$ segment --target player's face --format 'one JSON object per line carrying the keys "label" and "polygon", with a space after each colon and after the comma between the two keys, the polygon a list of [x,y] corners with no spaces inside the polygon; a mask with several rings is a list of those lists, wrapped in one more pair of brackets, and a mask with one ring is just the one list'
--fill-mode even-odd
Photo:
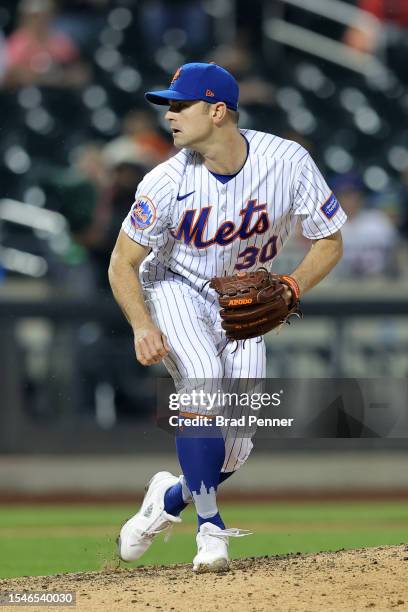
{"label": "player's face", "polygon": [[212,133],[213,125],[208,109],[208,105],[204,102],[200,101],[169,101],[169,109],[164,117],[169,121],[173,137],[174,145],[178,148],[183,148],[200,149],[205,142],[208,141]]}

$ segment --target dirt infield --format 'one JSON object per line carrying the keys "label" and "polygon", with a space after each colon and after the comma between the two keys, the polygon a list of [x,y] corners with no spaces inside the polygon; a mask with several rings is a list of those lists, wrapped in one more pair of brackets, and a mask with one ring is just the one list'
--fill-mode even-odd
{"label": "dirt infield", "polygon": [[[189,565],[176,565],[165,567],[145,567],[134,569],[116,568],[99,572],[67,574],[45,577],[20,578],[0,581],[0,591],[44,590],[51,591],[76,591],[77,603],[74,608],[41,607],[37,611],[69,609],[84,612],[105,612],[110,609],[116,612],[154,610],[182,612],[198,609],[208,612],[219,610],[232,610],[239,612],[259,612],[275,610],[280,612],[353,611],[372,609],[380,611],[393,609],[408,610],[408,546],[401,545],[315,554],[304,554],[236,560],[231,565],[231,570],[224,574],[194,575]],[[2,610],[15,611],[16,607],[1,607]]]}

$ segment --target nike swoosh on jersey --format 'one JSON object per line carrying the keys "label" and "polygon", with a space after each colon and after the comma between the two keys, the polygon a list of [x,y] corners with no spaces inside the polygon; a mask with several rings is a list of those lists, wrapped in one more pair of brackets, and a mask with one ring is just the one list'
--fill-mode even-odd
{"label": "nike swoosh on jersey", "polygon": [[177,195],[177,200],[179,201],[183,200],[191,195],[195,192],[195,190],[193,191],[188,193],[184,195]]}

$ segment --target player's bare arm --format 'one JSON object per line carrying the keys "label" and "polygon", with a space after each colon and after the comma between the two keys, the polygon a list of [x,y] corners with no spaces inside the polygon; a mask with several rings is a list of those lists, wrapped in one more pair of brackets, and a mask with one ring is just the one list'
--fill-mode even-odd
{"label": "player's bare arm", "polygon": [[297,281],[300,291],[301,296],[311,289],[327,276],[340,260],[343,253],[343,246],[341,232],[340,230],[335,233],[327,237],[314,241],[309,251],[299,265],[293,272],[291,276]]}
{"label": "player's bare arm", "polygon": [[109,279],[114,296],[126,317],[133,330],[136,355],[139,362],[146,366],[159,363],[170,351],[166,337],[155,325],[146,306],[141,285],[138,277],[138,273],[140,265],[147,255],[150,249],[133,241],[121,230],[111,257],[109,272]]}
{"label": "player's bare arm", "polygon": [[310,250],[291,276],[271,274],[264,267],[250,273],[244,272],[229,276],[214,277],[209,285],[217,292],[222,322],[228,341],[253,338],[266,333],[274,328],[279,327],[293,315],[300,315],[299,300],[303,294],[320,282],[332,269],[342,256],[342,238],[339,230],[328,237],[314,241]]}

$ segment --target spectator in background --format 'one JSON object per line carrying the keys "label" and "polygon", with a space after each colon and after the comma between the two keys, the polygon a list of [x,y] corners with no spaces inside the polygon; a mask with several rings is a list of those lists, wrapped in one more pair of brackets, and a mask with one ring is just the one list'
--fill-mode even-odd
{"label": "spectator in background", "polygon": [[99,196],[90,223],[75,234],[76,240],[88,250],[93,266],[97,288],[109,290],[107,271],[111,254],[124,217],[133,202],[137,186],[147,171],[146,165],[134,158],[133,150],[127,151],[123,149],[121,156],[117,155],[108,168],[108,182],[99,192]]}
{"label": "spectator in background", "polygon": [[[102,147],[99,143],[89,142],[82,145],[71,154],[72,162],[69,167],[62,167],[54,165],[51,161],[40,165],[36,172],[36,182],[44,191],[46,195],[47,207],[60,213],[66,218],[72,235],[76,239],[84,234],[93,223],[94,215],[99,202],[110,183],[110,177],[102,155]],[[83,240],[76,240],[83,244]]]}
{"label": "spectator in background", "polygon": [[81,175],[92,183],[97,191],[103,191],[109,183],[109,173],[103,158],[102,149],[102,144],[98,142],[85,142],[72,152],[72,160],[73,168]]}
{"label": "spectator in background", "polygon": [[346,276],[371,277],[392,272],[395,261],[395,253],[398,242],[398,233],[388,216],[381,210],[368,208],[366,197],[361,179],[354,172],[337,176],[332,182],[333,189],[349,219],[342,229],[344,249],[343,258],[338,272]]}
{"label": "spectator in background", "polygon": [[135,162],[139,162],[148,167],[152,167],[165,160],[171,155],[173,148],[172,144],[161,133],[155,117],[150,111],[142,110],[132,110],[124,118],[122,124],[122,135],[107,144],[104,150],[105,158],[108,164],[114,164],[117,157],[121,158],[125,152],[128,159],[130,158],[133,152]]}
{"label": "spectator in background", "polygon": [[240,87],[240,104],[244,105],[256,105],[275,106],[275,90],[272,84],[264,78],[262,68],[251,47],[248,38],[244,36],[239,39],[229,44],[221,45],[208,55],[207,61],[212,61],[222,66],[235,75]]}
{"label": "spectator in background", "polygon": [[358,0],[358,7],[362,10],[364,10],[374,15],[383,22],[391,23],[408,29],[408,3],[404,0]]}
{"label": "spectator in background", "polygon": [[174,152],[173,146],[169,139],[164,137],[159,128],[155,115],[150,111],[144,109],[131,111],[124,117],[123,124],[123,133],[136,143],[140,147],[147,157],[153,159],[153,166],[165,160]]}
{"label": "spectator in background", "polygon": [[385,46],[388,63],[399,75],[403,80],[408,74],[408,4],[407,0],[358,0],[357,7],[376,17],[382,23],[382,28],[375,27],[374,23],[370,26],[366,23],[364,28],[358,23],[347,29],[344,35],[344,42],[358,51],[373,54]]}
{"label": "spectator in background", "polygon": [[142,161],[135,159],[134,148],[117,150],[114,157],[107,162],[101,144],[89,141],[73,152],[71,166],[62,168],[48,164],[43,167],[41,173],[37,172],[37,183],[46,193],[48,207],[64,215],[68,222],[71,233],[77,244],[84,248],[91,263],[93,286],[97,289],[108,289],[107,269],[111,253],[124,218],[134,199],[137,186],[148,169]]}
{"label": "spectator in background", "polygon": [[145,46],[148,50],[154,53],[160,47],[166,44],[165,36],[168,31],[180,31],[185,33],[185,38],[180,46],[186,47],[187,51],[196,56],[206,51],[210,43],[210,17],[203,7],[203,2],[199,0],[174,0],[170,2],[163,0],[144,0],[140,6],[141,15],[142,33]]}
{"label": "spectator in background", "polygon": [[105,21],[105,15],[112,2],[111,0],[59,0],[59,13],[56,17],[55,22],[56,29],[74,40],[77,45],[83,50],[88,51],[92,51],[95,46],[97,37],[104,25]]}
{"label": "spectator in background", "polygon": [[4,85],[11,88],[32,85],[36,85],[63,88],[77,88],[83,86],[89,79],[89,71],[81,60],[79,50],[73,41],[65,34],[56,32],[52,27],[52,22],[55,15],[55,5],[53,0],[21,0],[18,6],[19,19],[17,29],[7,38],[7,67]]}

